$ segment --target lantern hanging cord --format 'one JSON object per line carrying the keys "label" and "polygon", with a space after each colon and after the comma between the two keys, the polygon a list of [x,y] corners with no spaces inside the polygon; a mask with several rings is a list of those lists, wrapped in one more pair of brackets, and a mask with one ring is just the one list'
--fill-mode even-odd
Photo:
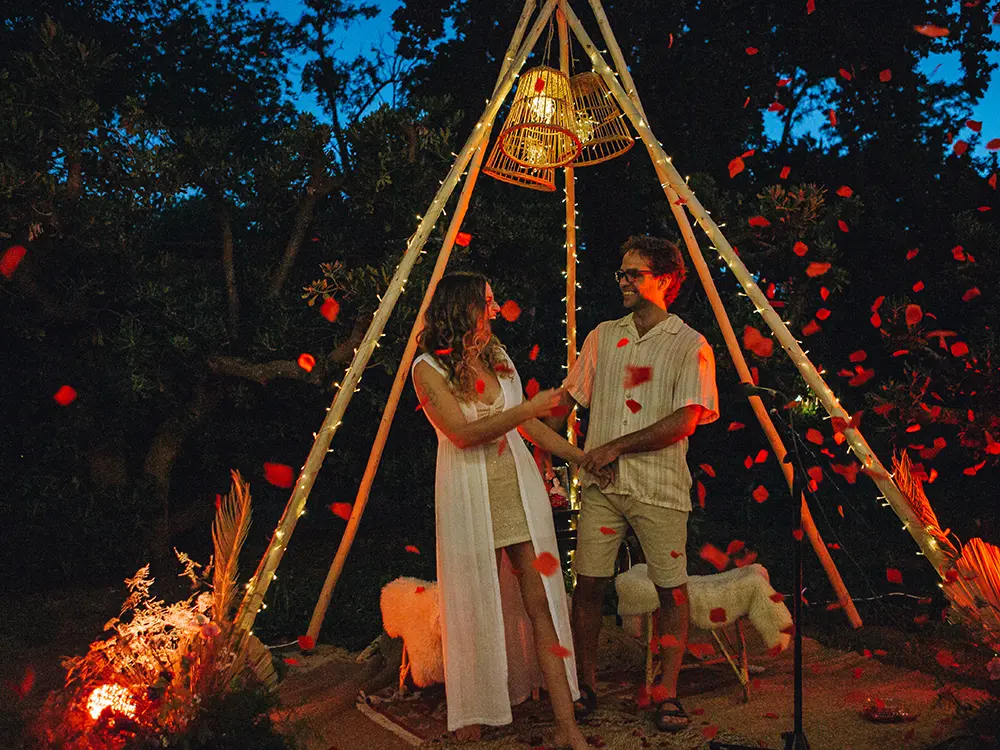
{"label": "lantern hanging cord", "polygon": [[543,65],[549,66],[551,55],[551,48],[555,30],[555,17],[554,14],[549,18],[548,29],[543,59]]}

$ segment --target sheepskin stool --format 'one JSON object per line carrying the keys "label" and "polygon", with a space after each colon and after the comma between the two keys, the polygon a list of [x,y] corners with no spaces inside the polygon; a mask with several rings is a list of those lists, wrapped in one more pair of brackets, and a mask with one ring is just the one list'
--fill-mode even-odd
{"label": "sheepskin stool", "polygon": [[[772,653],[781,653],[790,643],[791,614],[770,585],[767,570],[758,563],[713,575],[688,577],[688,592],[691,625],[710,632],[742,685],[744,702],[749,701],[749,680],[743,618],[748,618]],[[654,621],[659,609],[659,601],[655,586],[648,577],[647,564],[637,564],[616,577],[615,584],[619,601],[618,614],[629,619],[635,637],[641,634],[641,619],[645,617],[647,642],[646,683],[650,688],[654,679],[653,654]],[[733,645],[724,627],[736,622],[740,647],[739,666],[731,653]],[[719,631],[725,636],[726,643],[720,638]]]}
{"label": "sheepskin stool", "polygon": [[399,690],[401,695],[406,694],[405,681],[408,674],[417,687],[425,687],[432,684],[444,682],[443,656],[439,606],[436,582],[430,582],[408,577],[400,577],[382,587],[380,603],[384,629],[390,637],[402,637],[404,646],[400,671]]}

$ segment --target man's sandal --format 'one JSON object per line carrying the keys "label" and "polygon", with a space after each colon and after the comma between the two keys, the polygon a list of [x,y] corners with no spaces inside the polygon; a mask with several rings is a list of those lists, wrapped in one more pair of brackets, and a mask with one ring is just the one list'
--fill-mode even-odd
{"label": "man's sandal", "polygon": [[580,682],[579,687],[580,697],[574,703],[574,712],[577,719],[585,718],[595,711],[597,706],[597,697],[596,692],[592,686]]}
{"label": "man's sandal", "polygon": [[[690,724],[690,718],[677,698],[671,698],[661,703],[657,706],[657,710],[655,722],[657,727],[660,731],[671,732],[677,732],[686,729]],[[672,708],[667,706],[672,704]]]}

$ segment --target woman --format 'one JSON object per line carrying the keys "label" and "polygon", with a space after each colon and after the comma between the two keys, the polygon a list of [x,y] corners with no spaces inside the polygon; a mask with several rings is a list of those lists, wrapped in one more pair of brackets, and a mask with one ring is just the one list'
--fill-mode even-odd
{"label": "woman", "polygon": [[578,464],[584,454],[538,420],[560,409],[561,391],[545,390],[523,402],[520,378],[490,326],[500,308],[484,275],[454,272],[443,277],[425,316],[420,342],[423,352],[413,364],[412,374],[419,402],[438,435],[436,487],[437,560],[449,729],[463,739],[479,739],[480,725],[502,725],[512,722],[511,705],[525,700],[537,684],[539,664],[549,693],[556,722],[555,744],[581,750],[588,747],[574,718],[573,701],[579,697],[571,635],[561,570],[543,577],[532,563],[546,552],[559,559],[549,503],[541,476],[519,433],[545,450]]}

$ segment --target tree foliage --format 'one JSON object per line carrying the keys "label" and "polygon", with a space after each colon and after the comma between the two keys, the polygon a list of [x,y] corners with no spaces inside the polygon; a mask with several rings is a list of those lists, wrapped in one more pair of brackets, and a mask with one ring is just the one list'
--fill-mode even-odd
{"label": "tree foliage", "polygon": [[[86,569],[114,577],[206,522],[231,467],[261,481],[263,461],[298,464],[415,225],[484,107],[521,7],[517,0],[406,0],[393,16],[397,45],[344,60],[335,51],[354,21],[374,15],[375,6],[347,0],[307,0],[297,21],[233,0],[207,5],[190,0],[43,2],[5,14],[0,37],[0,237],[28,252],[10,279],[0,279],[0,307],[11,354],[0,391],[10,437],[1,450],[13,477],[0,501],[6,525],[19,530],[2,554],[30,583],[74,580]],[[654,130],[782,315],[849,410],[864,410],[863,429],[886,463],[893,448],[910,447],[941,500],[937,514],[962,535],[1000,536],[982,502],[998,456],[997,299],[996,153],[982,147],[1000,133],[965,123],[993,77],[995,3],[906,2],[807,4],[632,0],[605,3]],[[526,192],[481,176],[463,229],[474,237],[454,263],[487,272],[500,299],[516,299],[524,314],[498,331],[525,376],[557,384],[564,364],[563,195]],[[606,165],[578,170],[580,340],[598,321],[619,315],[616,248],[632,233],[680,237],[642,145]],[[747,471],[742,462],[765,444],[758,431],[725,429],[731,421],[751,424],[710,311],[693,273],[676,309],[715,344],[725,416],[693,450],[716,467],[717,481],[695,470],[710,492],[698,535],[743,534],[759,545],[778,544],[773,507],[748,501],[753,488],[767,482],[776,498],[781,480],[773,461]],[[298,534],[324,557],[343,525],[321,506],[352,497],[431,263],[418,265],[314,491],[313,513]],[[846,484],[850,464],[786,357],[747,354],[762,383],[803,399],[790,413],[800,429],[818,428],[826,439],[807,460],[826,469],[818,516],[825,535],[864,534],[866,563],[913,552],[863,488]],[[431,545],[433,439],[408,392],[399,412],[368,513],[362,549]],[[300,620],[311,607],[315,589],[291,583],[321,577],[327,560],[298,557],[292,544],[277,608]],[[721,264],[706,253],[737,333],[763,325]],[[263,487],[249,554],[259,547],[287,499],[283,490]],[[341,302],[340,317],[330,323],[317,310],[328,295]],[[956,77],[935,76],[932,66],[947,56],[959,61]],[[65,383],[79,396],[65,408],[50,398]],[[600,38],[586,3],[573,4],[593,37]],[[949,29],[936,41],[913,30],[924,23]],[[303,111],[298,91],[317,96],[320,111]],[[392,559],[372,579],[412,569]],[[443,218],[426,248],[433,253],[445,230]],[[317,361],[308,373],[296,361],[305,351]],[[576,46],[575,70],[591,69]],[[541,44],[528,65],[544,61]]]}

